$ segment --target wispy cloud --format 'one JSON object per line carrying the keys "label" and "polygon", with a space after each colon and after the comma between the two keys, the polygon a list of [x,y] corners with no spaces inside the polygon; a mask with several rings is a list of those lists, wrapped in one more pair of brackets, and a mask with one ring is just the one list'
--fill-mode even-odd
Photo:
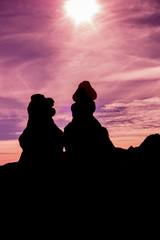
{"label": "wispy cloud", "polygon": [[[39,92],[48,96],[54,98],[57,111],[55,118],[56,123],[62,128],[70,121],[71,117],[70,105],[72,104],[72,95],[78,86],[79,82],[86,79],[90,81],[98,94],[96,115],[102,124],[106,125],[114,136],[114,140],[117,141],[116,135],[119,135],[117,144],[121,145],[121,139],[125,147],[139,140],[139,136],[146,135],[153,130],[158,131],[158,112],[156,103],[160,99],[159,90],[160,68],[160,50],[159,10],[160,4],[159,0],[147,0],[143,1],[135,0],[114,0],[110,1],[102,0],[97,0],[101,6],[101,11],[93,20],[92,25],[86,25],[76,26],[66,15],[63,7],[64,1],[42,0],[0,0],[0,20],[1,24],[0,33],[0,70],[1,124],[0,129],[7,129],[3,133],[3,139],[17,139],[18,132],[24,128],[27,120],[27,114],[26,110],[32,94]],[[130,131],[125,133],[125,129],[133,129],[134,133]],[[106,112],[109,105],[113,112]],[[150,108],[151,100],[155,101],[155,106],[152,102],[152,109]],[[127,135],[125,135],[131,133],[129,142]],[[115,106],[114,104],[119,104],[119,108]],[[141,116],[136,114],[141,111]],[[135,126],[139,126],[137,131]],[[124,130],[121,133],[119,129]]]}
{"label": "wispy cloud", "polygon": [[[103,125],[107,127],[111,132],[112,139],[116,142],[119,138],[124,139],[126,135],[130,136],[130,140],[132,138],[133,143],[137,141],[134,140],[138,137],[140,140],[137,142],[141,143],[140,142],[145,136],[150,134],[159,132],[160,128],[159,120],[160,118],[160,98],[153,98],[137,100],[134,100],[130,102],[126,103],[118,102],[110,104],[106,104],[105,106],[101,108],[101,112],[97,113],[97,117],[102,121]],[[128,148],[130,143],[126,144],[128,140],[127,138],[125,143]]]}

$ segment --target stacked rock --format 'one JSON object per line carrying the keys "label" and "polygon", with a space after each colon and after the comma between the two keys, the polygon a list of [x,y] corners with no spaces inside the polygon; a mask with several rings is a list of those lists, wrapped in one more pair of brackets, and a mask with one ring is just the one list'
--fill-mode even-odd
{"label": "stacked rock", "polygon": [[96,106],[94,101],[97,97],[97,94],[88,81],[84,81],[79,84],[78,88],[73,95],[73,99],[75,102],[71,107],[72,114],[73,118],[71,122],[66,126],[64,130],[65,146],[66,152],[76,152],[83,153],[83,152],[87,153],[102,152],[110,150],[114,148],[112,143],[109,138],[107,129],[102,127],[98,121],[93,115],[96,109]]}
{"label": "stacked rock", "polygon": [[19,138],[20,145],[23,150],[20,161],[24,161],[25,160],[30,161],[30,159],[34,160],[34,161],[42,159],[45,161],[45,159],[53,159],[55,152],[63,152],[63,134],[61,130],[57,127],[52,118],[56,112],[54,108],[53,109],[54,104],[54,100],[51,98],[45,98],[44,95],[38,94],[34,94],[36,95],[31,96],[31,102],[29,103],[28,110],[29,119],[28,120],[27,126]]}

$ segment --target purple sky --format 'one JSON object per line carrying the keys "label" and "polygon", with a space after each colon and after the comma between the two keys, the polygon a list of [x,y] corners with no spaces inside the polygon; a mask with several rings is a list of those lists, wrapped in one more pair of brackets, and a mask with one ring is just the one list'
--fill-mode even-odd
{"label": "purple sky", "polygon": [[[26,109],[32,94],[41,93],[46,96],[54,98],[57,113],[54,118],[57,125],[62,128],[71,120],[70,107],[72,103],[72,96],[80,81],[89,80],[99,96],[96,101],[97,109],[95,116],[109,131],[111,139],[116,146],[127,148],[131,145],[136,146],[149,134],[159,132],[160,126],[159,122],[160,118],[160,8],[160,0],[97,0],[100,6],[100,11],[92,20],[92,24],[87,24],[76,25],[72,19],[68,18],[64,9],[65,0],[0,0],[0,146],[1,156],[11,160],[12,152],[9,144],[14,143],[27,124],[27,113]],[[21,150],[15,148],[14,154]]]}

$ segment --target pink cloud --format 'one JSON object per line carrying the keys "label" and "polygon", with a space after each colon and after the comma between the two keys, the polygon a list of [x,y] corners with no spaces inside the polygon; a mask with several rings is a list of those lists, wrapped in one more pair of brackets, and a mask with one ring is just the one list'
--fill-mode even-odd
{"label": "pink cloud", "polygon": [[[114,104],[119,104],[126,109],[118,112],[113,111],[109,117],[110,121],[109,125],[109,129],[113,135],[114,139],[118,144],[127,146],[132,143],[132,138],[135,145],[139,140],[139,136],[143,136],[151,131],[158,130],[158,126],[155,124],[158,120],[158,115],[155,103],[152,107],[157,113],[151,117],[152,110],[147,108],[148,114],[140,103],[149,106],[149,101],[159,99],[159,83],[160,69],[159,65],[160,51],[160,45],[159,41],[160,33],[159,29],[158,12],[159,1],[117,0],[110,1],[100,0],[98,1],[101,6],[101,12],[93,20],[92,25],[85,25],[75,26],[73,22],[65,14],[63,6],[64,1],[40,0],[17,0],[13,1],[9,0],[1,0],[0,5],[0,19],[1,23],[0,36],[0,81],[1,87],[0,91],[1,103],[1,124],[0,128],[3,129],[5,118],[8,121],[5,134],[6,139],[11,139],[9,129],[12,129],[12,137],[17,138],[17,134],[24,128],[27,120],[27,113],[26,109],[31,95],[38,92],[54,98],[57,112],[55,119],[56,123],[62,128],[70,121],[71,117],[70,105],[72,104],[72,95],[76,89],[80,81],[87,79],[89,80],[98,93],[96,116],[102,124],[108,125],[106,112],[109,105],[114,111]],[[148,130],[143,128],[143,124],[138,120],[138,127],[142,126],[142,130],[134,128],[129,119],[129,115],[138,111],[142,111],[144,117],[148,123]],[[128,128],[128,132],[120,131],[115,126],[115,121],[120,118],[121,129]],[[118,116],[118,113],[123,113],[123,116]],[[152,129],[151,122],[156,127]],[[119,134],[118,141],[115,137]],[[131,133],[129,138],[128,136],[129,131]],[[133,105],[137,103],[137,108]]]}
{"label": "pink cloud", "polygon": [[[126,148],[130,147],[131,141],[134,141],[132,145],[137,146],[146,136],[150,134],[159,132],[160,127],[159,123],[160,115],[160,98],[155,98],[136,100],[126,103],[118,102],[110,104],[106,104],[101,110],[101,112],[97,113],[97,117],[99,117],[104,126],[106,126],[110,131],[110,135],[114,143],[119,143],[121,138],[123,139],[122,146]],[[125,141],[126,135],[127,137]],[[130,139],[130,141],[127,140]]]}

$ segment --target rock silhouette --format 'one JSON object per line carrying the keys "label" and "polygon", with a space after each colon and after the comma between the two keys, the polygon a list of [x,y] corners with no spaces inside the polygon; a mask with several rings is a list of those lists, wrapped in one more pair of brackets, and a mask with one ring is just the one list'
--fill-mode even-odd
{"label": "rock silhouette", "polygon": [[157,156],[158,158],[157,154],[159,153],[160,147],[160,135],[158,134],[153,134],[149,136],[140,144],[139,148],[138,146],[138,151],[142,153],[149,154],[153,156]]}
{"label": "rock silhouette", "polygon": [[64,132],[65,146],[66,152],[89,153],[102,153],[107,152],[109,153],[114,150],[114,146],[109,137],[107,129],[101,126],[97,119],[93,115],[96,108],[94,100],[97,98],[97,94],[88,81],[84,81],[79,84],[78,88],[74,94],[73,99],[75,102],[71,107],[72,114],[73,118],[71,122],[65,127]]}
{"label": "rock silhouette", "polygon": [[[69,195],[73,197],[77,190],[77,197],[81,193],[86,196],[88,194],[100,196],[105,200],[106,189],[114,192],[116,188],[127,191],[129,190],[133,192],[138,188],[142,193],[142,189],[152,189],[158,184],[159,169],[157,165],[159,159],[160,141],[160,134],[154,134],[149,136],[136,148],[131,147],[127,150],[115,147],[109,138],[107,129],[103,127],[93,115],[95,111],[96,107],[94,100],[97,98],[97,94],[88,81],[84,81],[78,87],[76,91],[73,95],[73,103],[71,107],[73,118],[71,122],[64,128],[64,134],[55,124],[52,118],[55,115],[54,102],[52,98],[47,98],[40,94],[36,94],[32,96],[28,108],[29,119],[26,127],[18,139],[23,151],[19,161],[17,163],[7,164],[0,167],[0,172],[1,182],[5,182],[8,179],[17,180],[16,184],[20,184],[21,179],[23,181],[31,179],[30,187],[32,184],[32,180],[36,176],[38,183],[37,183],[40,189],[45,182],[45,188],[49,187],[49,192],[54,187],[55,194],[59,195],[62,199]],[[63,152],[63,147],[66,147],[66,152]]]}
{"label": "rock silhouette", "polygon": [[52,118],[55,114],[55,109],[53,108],[54,102],[52,98],[46,98],[40,94],[36,94],[31,97],[31,101],[28,106],[28,111],[29,117],[27,125],[22,134],[20,135],[19,140],[20,145],[23,150],[20,160],[20,162],[25,160],[27,164],[31,160],[30,164],[34,164],[35,161],[37,165],[40,164],[40,159],[53,159],[55,154],[63,151],[63,134],[61,130],[57,127]]}

